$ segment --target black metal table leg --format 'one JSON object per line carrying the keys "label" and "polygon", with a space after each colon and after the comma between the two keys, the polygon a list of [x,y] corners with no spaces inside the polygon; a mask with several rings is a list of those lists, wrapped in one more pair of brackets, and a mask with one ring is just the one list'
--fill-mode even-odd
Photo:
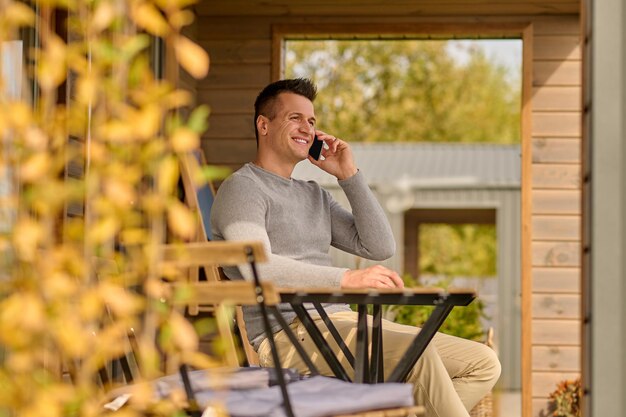
{"label": "black metal table leg", "polygon": [[344,354],[347,360],[354,370],[355,364],[355,360],[354,356],[345,342],[330,319],[328,315],[319,302],[312,302],[329,331]]}
{"label": "black metal table leg", "polygon": [[390,382],[404,382],[408,374],[426,348],[428,344],[434,336],[454,306],[449,304],[438,304],[420,331],[411,344],[407,349],[407,352],[393,370],[388,380]]}
{"label": "black metal table leg", "polygon": [[369,347],[367,321],[367,305],[360,304],[358,307],[357,340],[356,351],[356,357],[360,359],[355,362],[355,382],[364,383],[369,382],[369,357],[368,353]]}
{"label": "black metal table leg", "polygon": [[384,382],[384,372],[383,349],[382,326],[382,309],[380,304],[374,304],[373,309],[372,344],[371,360],[370,375],[371,383],[379,382],[380,383]]}
{"label": "black metal table leg", "polygon": [[280,312],[277,307],[273,307],[267,306],[268,309],[279,323],[285,332],[289,339],[292,344],[310,371],[311,375],[320,375],[319,371],[315,364],[311,360],[309,356],[302,346],[297,338],[284,318]]}
{"label": "black metal table leg", "polygon": [[292,305],[298,317],[306,328],[313,341],[328,364],[330,368],[337,378],[350,382],[351,380],[347,373],[328,344],[304,307],[298,304]]}

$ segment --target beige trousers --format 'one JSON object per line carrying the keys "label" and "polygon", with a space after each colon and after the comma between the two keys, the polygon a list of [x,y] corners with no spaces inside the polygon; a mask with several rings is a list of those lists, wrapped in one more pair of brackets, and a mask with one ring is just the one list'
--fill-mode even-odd
{"label": "beige trousers", "polygon": [[[426,417],[462,417],[469,416],[469,410],[493,387],[500,375],[500,364],[494,351],[483,344],[440,333],[437,333],[407,377],[407,381],[413,384],[416,404],[426,406]],[[389,376],[420,328],[394,323],[383,319],[383,352],[385,376]],[[282,367],[295,368],[305,374],[308,370],[288,339],[284,331],[274,334]],[[343,338],[354,353],[356,344],[356,332],[357,312],[341,312],[329,315],[332,321]],[[311,352],[311,359],[323,375],[333,375],[328,366],[300,321],[296,319],[292,324],[291,328],[307,352]],[[273,366],[269,341],[266,338],[260,346],[258,352],[261,366]],[[341,351],[319,317],[315,322],[330,345],[336,352]],[[341,352],[338,357],[346,370],[352,377],[354,372]]]}

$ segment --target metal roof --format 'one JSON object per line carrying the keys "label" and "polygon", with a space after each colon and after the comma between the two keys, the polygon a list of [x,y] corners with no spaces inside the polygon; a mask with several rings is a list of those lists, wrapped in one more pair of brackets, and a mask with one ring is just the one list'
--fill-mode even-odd
{"label": "metal roof", "polygon": [[[481,144],[470,143],[403,143],[350,143],[358,167],[362,170],[372,186],[400,184],[405,187],[426,188],[519,188],[521,181],[521,151],[519,145]],[[298,164],[292,176],[299,179],[314,180],[322,185],[336,185],[336,179],[305,160]]]}

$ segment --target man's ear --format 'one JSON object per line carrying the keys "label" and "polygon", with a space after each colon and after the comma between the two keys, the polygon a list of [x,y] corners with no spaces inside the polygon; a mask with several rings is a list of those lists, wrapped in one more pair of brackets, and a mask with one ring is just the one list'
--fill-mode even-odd
{"label": "man's ear", "polygon": [[256,122],[257,130],[260,136],[261,135],[266,135],[268,131],[268,126],[269,120],[266,116],[260,115],[257,118]]}

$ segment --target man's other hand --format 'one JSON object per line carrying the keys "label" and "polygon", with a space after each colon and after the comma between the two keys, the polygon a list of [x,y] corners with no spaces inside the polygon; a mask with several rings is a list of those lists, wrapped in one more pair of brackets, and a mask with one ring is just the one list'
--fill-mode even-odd
{"label": "man's other hand", "polygon": [[346,271],[341,281],[341,288],[404,288],[404,284],[400,276],[394,271],[381,265],[376,265],[365,269],[351,270]]}

